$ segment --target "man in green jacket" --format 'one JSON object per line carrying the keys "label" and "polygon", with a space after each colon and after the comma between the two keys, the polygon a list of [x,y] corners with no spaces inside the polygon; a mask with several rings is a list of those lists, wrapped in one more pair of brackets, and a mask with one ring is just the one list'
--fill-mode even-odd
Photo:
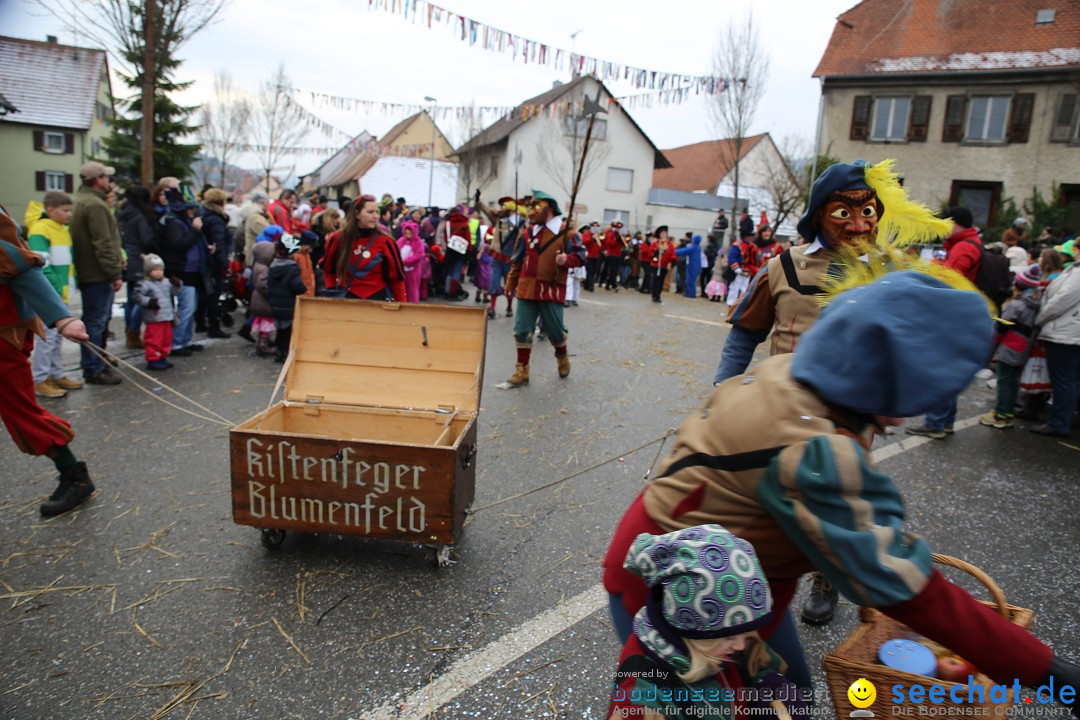
{"label": "man in green jacket", "polygon": [[[123,258],[120,232],[114,217],[104,199],[111,188],[114,169],[97,162],[87,162],[80,169],[82,185],[76,195],[70,228],[72,239],[73,260],[83,304],[82,318],[91,342],[98,347],[103,347],[115,294],[122,286]],[[100,357],[84,346],[81,351],[81,365],[87,384],[110,385],[120,384],[121,380],[103,361]]]}

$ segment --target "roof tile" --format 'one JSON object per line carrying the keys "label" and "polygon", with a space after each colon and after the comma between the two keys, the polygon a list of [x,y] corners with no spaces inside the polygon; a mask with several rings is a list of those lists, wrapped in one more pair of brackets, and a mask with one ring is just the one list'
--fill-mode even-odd
{"label": "roof tile", "polygon": [[[865,0],[839,16],[828,46],[813,75],[817,77],[855,75],[952,71],[967,72],[1064,67],[1080,67],[1080,2],[1074,0],[900,0]],[[1051,23],[1036,24],[1037,10],[1055,9],[1055,20]]]}
{"label": "roof tile", "polygon": [[[683,191],[713,193],[734,164],[734,140],[727,139],[715,141],[708,141],[662,151],[673,167],[665,169],[655,169],[653,175],[653,187]],[[766,134],[744,138],[741,156],[744,157]]]}
{"label": "roof tile", "polygon": [[0,36],[0,91],[20,112],[0,118],[0,122],[9,122],[86,130],[90,128],[94,117],[100,78],[107,67],[106,55],[103,50],[92,49]]}

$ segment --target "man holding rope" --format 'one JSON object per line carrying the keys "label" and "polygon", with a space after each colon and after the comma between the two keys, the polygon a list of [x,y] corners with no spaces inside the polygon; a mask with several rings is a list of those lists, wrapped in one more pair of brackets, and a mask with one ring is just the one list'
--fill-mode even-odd
{"label": "man holding rope", "polygon": [[44,338],[44,326],[53,327],[65,338],[79,342],[90,339],[83,322],[71,316],[67,307],[43,273],[41,256],[31,251],[18,232],[18,227],[4,208],[0,206],[0,416],[18,448],[25,453],[50,457],[60,474],[58,487],[40,508],[41,515],[52,516],[70,511],[95,492],[85,463],[77,460],[68,447],[74,436],[70,424],[43,409],[36,401],[30,359],[35,334]]}

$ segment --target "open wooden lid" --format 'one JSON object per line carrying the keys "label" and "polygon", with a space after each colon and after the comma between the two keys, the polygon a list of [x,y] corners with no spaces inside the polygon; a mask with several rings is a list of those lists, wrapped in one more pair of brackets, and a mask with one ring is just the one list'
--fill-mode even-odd
{"label": "open wooden lid", "polygon": [[322,402],[348,405],[437,410],[441,408],[476,414],[480,400],[486,338],[485,309],[434,305],[330,299],[300,296],[297,301],[291,344],[295,356],[285,378],[285,399],[291,402]]}

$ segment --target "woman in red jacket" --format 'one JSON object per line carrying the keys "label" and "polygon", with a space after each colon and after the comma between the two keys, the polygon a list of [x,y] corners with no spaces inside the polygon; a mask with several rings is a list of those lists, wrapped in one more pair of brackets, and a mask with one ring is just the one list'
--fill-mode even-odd
{"label": "woman in red jacket", "polygon": [[392,237],[379,229],[379,211],[376,199],[370,195],[362,195],[354,204],[347,217],[343,229],[328,236],[324,266],[324,273],[327,289],[345,290],[343,297],[354,299],[406,301],[405,272],[396,242]]}

